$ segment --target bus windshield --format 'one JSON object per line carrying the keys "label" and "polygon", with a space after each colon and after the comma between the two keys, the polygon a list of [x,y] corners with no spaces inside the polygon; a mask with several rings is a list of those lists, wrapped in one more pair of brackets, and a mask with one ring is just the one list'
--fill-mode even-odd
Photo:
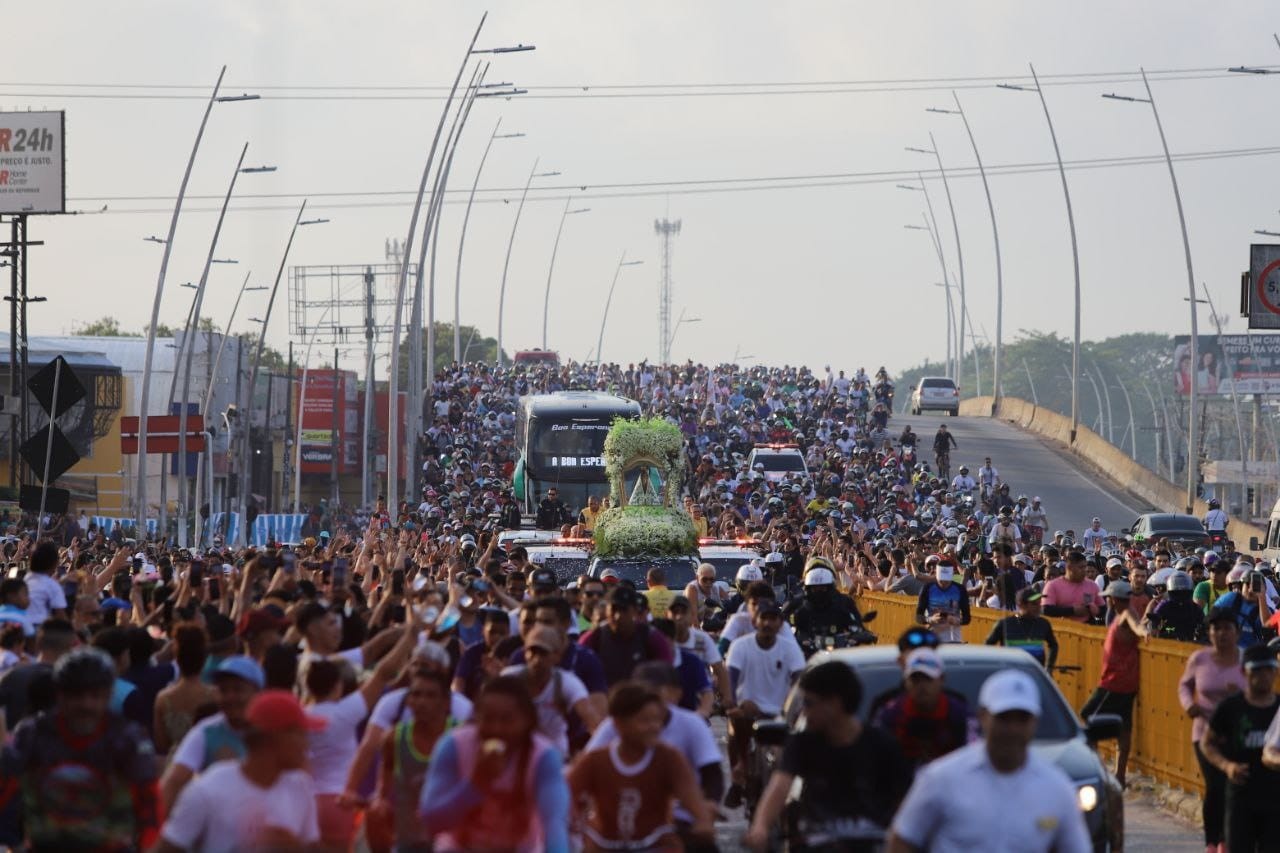
{"label": "bus windshield", "polygon": [[597,480],[603,477],[603,456],[604,442],[613,420],[604,418],[537,418],[530,421],[528,449],[526,455],[527,465],[538,477],[550,480]]}

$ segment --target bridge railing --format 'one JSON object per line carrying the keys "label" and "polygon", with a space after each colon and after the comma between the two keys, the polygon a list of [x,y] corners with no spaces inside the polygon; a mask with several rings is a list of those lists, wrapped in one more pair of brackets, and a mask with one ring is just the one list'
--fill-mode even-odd
{"label": "bridge railing", "polygon": [[[997,404],[993,397],[977,397],[963,400],[959,409],[962,415],[997,418],[1065,445],[1068,450],[1095,468],[1105,472],[1110,479],[1162,511],[1179,513],[1185,506],[1186,486],[1170,482],[1133,459],[1125,452],[1082,424],[1077,427],[1074,443],[1071,438],[1071,422],[1069,417],[1022,399],[1005,396]],[[1228,534],[1239,550],[1247,550],[1251,537],[1266,538],[1266,530],[1258,526],[1232,519],[1228,527]],[[1208,511],[1207,502],[1197,499],[1192,513],[1202,518]]]}
{"label": "bridge railing", "polygon": [[[1164,783],[1187,791],[1202,792],[1202,782],[1191,743],[1191,722],[1178,703],[1177,686],[1189,655],[1201,646],[1168,640],[1147,638],[1140,644],[1140,684],[1135,709],[1130,766]],[[1059,645],[1058,664],[1081,667],[1079,671],[1055,672],[1053,678],[1078,714],[1099,681],[1105,628],[1057,618],[1051,620]],[[915,624],[916,597],[897,594],[864,592],[858,597],[861,611],[876,610],[879,616],[871,626],[884,644],[893,644],[902,633]],[[986,608],[973,608],[970,623],[961,630],[966,643],[983,644],[997,621],[1008,613]]]}

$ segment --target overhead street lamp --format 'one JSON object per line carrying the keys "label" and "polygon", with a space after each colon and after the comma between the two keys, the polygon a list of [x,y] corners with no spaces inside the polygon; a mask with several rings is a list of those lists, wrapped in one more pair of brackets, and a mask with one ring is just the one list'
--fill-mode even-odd
{"label": "overhead street lamp", "polygon": [[152,242],[163,245],[166,245],[168,241],[162,238],[152,235],[142,238],[145,241]]}
{"label": "overhead street lamp", "polygon": [[[201,408],[201,412],[208,412],[211,406],[214,386],[219,374],[220,363],[227,341],[231,336],[231,329],[241,301],[246,292],[266,291],[266,286],[247,287],[253,271],[248,271],[235,300],[226,325],[222,332],[217,353],[209,370],[208,379]],[[207,494],[211,516],[213,505],[213,480],[211,464],[212,457],[207,455],[206,460],[210,467],[208,473],[204,475],[204,467],[198,468],[196,494]],[[202,474],[207,482],[207,490],[201,484]],[[199,527],[197,529],[197,541],[200,541]],[[199,513],[195,523],[200,524]],[[242,346],[244,342],[240,341],[237,346]]]}
{"label": "overhead street lamp", "polygon": [[595,351],[597,364],[603,364],[602,349],[604,333],[612,298],[618,279],[623,267],[636,266],[643,264],[643,260],[626,261],[626,251],[624,250],[621,256],[608,292],[601,323],[597,346]]}
{"label": "overhead street lamp", "polygon": [[[146,535],[147,495],[147,448],[148,418],[156,333],[164,292],[167,270],[178,221],[189,180],[202,138],[214,104],[258,99],[257,95],[248,94],[220,96],[219,92],[226,68],[225,64],[221,69],[200,123],[177,194],[164,246],[151,313],[149,333],[146,344],[138,415],[139,419],[137,504],[138,508],[138,536],[143,539]],[[161,529],[159,535],[166,535]]]}
{"label": "overhead street lamp", "polygon": [[521,215],[531,183],[535,178],[560,176],[559,171],[537,172],[539,158],[536,158],[523,190],[513,223],[505,258],[500,288],[498,314],[497,351],[494,359],[500,368],[503,364],[503,329],[506,285],[510,259]]}
{"label": "overhead street lamp", "polygon": [[993,359],[993,390],[994,408],[998,407],[1002,391],[1002,347],[1003,291],[1002,266],[998,228],[994,207],[984,166],[980,153],[966,115],[954,89],[952,95],[956,106],[954,110],[942,108],[926,108],[930,112],[951,115],[959,115],[963,122],[973,150],[982,181],[991,221],[996,271],[997,308],[996,317],[996,334]]}
{"label": "overhead street lamp", "polygon": [[1049,109],[1033,65],[1028,65],[1035,85],[1030,87],[1017,84],[999,83],[998,88],[1017,91],[1033,91],[1038,95],[1046,120],[1059,169],[1067,215],[1072,252],[1074,281],[1074,322],[1072,348],[1071,392],[1071,424],[1070,443],[1074,444],[1079,420],[1080,351],[1081,329],[1081,288],[1077,238],[1068,184],[1054,127]]}
{"label": "overhead street lamp", "polygon": [[499,139],[521,138],[526,135],[520,132],[503,134],[498,133],[502,120],[499,116],[480,160],[468,199],[459,240],[456,264],[453,355],[455,363],[464,361],[460,333],[460,301],[462,260],[469,217],[481,174],[494,140]]}
{"label": "overhead street lamp", "polygon": [[[265,337],[278,289],[292,244],[298,228],[306,224],[318,224],[329,220],[323,219],[303,221],[302,217],[308,202],[304,199],[300,206],[295,222],[285,246],[274,282],[271,287],[265,315],[262,320],[256,349],[250,370],[248,386],[248,401],[244,408],[245,427],[242,437],[242,465],[239,495],[239,511],[240,515],[239,536],[240,544],[247,545],[249,541],[247,510],[250,485],[249,469],[250,457],[248,440],[251,421],[251,411],[257,375],[265,345]],[[269,427],[270,408],[268,400],[267,421]]]}
{"label": "overhead street lamp", "polygon": [[[909,230],[916,230],[925,231],[929,236],[939,263],[942,277],[944,282],[950,285],[950,280],[941,243],[928,194],[922,178],[920,178],[920,187],[902,184],[896,185],[902,189],[923,192],[925,196],[928,214],[922,213],[923,227],[910,224],[903,226]],[[948,376],[959,383],[962,366],[958,358],[952,359],[952,347],[948,345]]]}
{"label": "overhead street lamp", "polygon": [[958,368],[953,371],[953,366],[957,361],[953,354],[953,337],[955,321],[951,292],[953,288],[949,283],[941,282],[935,282],[933,286],[944,289],[945,294],[946,318],[946,329],[947,365],[948,373],[952,375],[958,372]]}
{"label": "overhead street lamp", "polygon": [[1188,476],[1185,512],[1193,513],[1199,480],[1199,456],[1197,448],[1197,417],[1196,410],[1198,381],[1196,375],[1198,368],[1198,322],[1195,304],[1196,292],[1191,252],[1182,201],[1175,171],[1158,111],[1145,70],[1140,68],[1147,97],[1141,98],[1108,93],[1102,96],[1112,100],[1145,103],[1150,106],[1167,164],[1181,231],[1188,282],[1191,338],[1189,344],[1189,352],[1193,368],[1188,401]]}
{"label": "overhead street lamp", "polygon": [[669,337],[666,346],[667,353],[670,353],[674,340],[679,329],[682,324],[691,323],[697,323],[702,321],[701,317],[685,318],[685,310],[682,309]]}
{"label": "overhead street lamp", "polygon": [[1257,235],[1269,236],[1274,237],[1280,237],[1280,232],[1273,231],[1261,229],[1256,229],[1253,233]]}
{"label": "overhead street lamp", "polygon": [[565,206],[556,235],[551,256],[544,299],[544,312],[542,330],[542,350],[548,350],[548,337],[547,333],[548,327],[549,303],[552,279],[560,239],[567,216],[590,212],[590,208],[569,209],[572,201],[572,195],[566,198]]}
{"label": "overhead street lamp", "polygon": [[[399,445],[399,419],[396,411],[399,389],[399,366],[401,329],[407,280],[408,264],[402,262],[397,285],[389,375],[388,414],[388,447],[393,451],[388,454],[387,477],[388,481],[387,500],[389,506],[399,507],[399,455],[396,449]],[[482,16],[456,73],[454,81],[442,109],[424,167],[412,212],[404,248],[404,258],[411,257],[424,195],[442,132],[467,63],[473,53],[502,53],[532,50],[533,46],[500,47],[476,51],[475,44],[487,17],[487,11]]]}
{"label": "overhead street lamp", "polygon": [[[960,304],[959,321],[959,335],[957,343],[957,381],[959,379],[963,369],[966,294],[962,246],[958,229],[958,222],[955,215],[953,202],[946,174],[934,136],[929,133],[931,149],[907,147],[908,151],[921,154],[932,155],[937,163],[944,189],[952,222],[958,260]],[[925,186],[921,176],[921,187]],[[942,237],[939,232],[938,239]]]}

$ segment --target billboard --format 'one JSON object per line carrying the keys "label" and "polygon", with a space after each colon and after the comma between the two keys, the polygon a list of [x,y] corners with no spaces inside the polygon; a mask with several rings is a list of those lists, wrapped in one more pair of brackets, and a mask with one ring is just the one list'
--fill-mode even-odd
{"label": "billboard", "polygon": [[1280,334],[1230,334],[1226,335],[1199,335],[1197,342],[1197,367],[1192,371],[1189,335],[1174,336],[1173,381],[1176,394],[1184,397],[1189,394],[1193,374],[1197,383],[1197,394],[1212,396],[1239,394],[1280,394]]}
{"label": "billboard", "polygon": [[359,442],[354,431],[355,408],[352,402],[357,378],[352,372],[327,369],[311,369],[306,372],[306,393],[301,417],[301,473],[331,475],[335,445],[340,449],[338,472],[346,475],[358,470],[356,462],[346,445]]}
{"label": "billboard", "polygon": [[65,154],[64,145],[65,113],[61,111],[39,112],[0,112],[0,214],[40,214],[65,212]]}

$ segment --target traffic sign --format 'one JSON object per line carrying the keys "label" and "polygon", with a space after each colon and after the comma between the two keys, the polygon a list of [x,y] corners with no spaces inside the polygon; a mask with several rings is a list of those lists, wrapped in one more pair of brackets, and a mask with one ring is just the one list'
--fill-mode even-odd
{"label": "traffic sign", "polygon": [[[179,453],[180,415],[166,415],[164,416],[149,416],[148,421],[147,454]],[[198,414],[188,414],[185,419],[186,449],[189,453],[203,452],[206,448],[206,437],[203,418]],[[137,454],[139,449],[139,418],[135,416],[125,416],[120,418],[121,426],[121,443],[122,453],[126,455]]]}
{"label": "traffic sign", "polygon": [[1280,244],[1253,244],[1250,248],[1250,264],[1247,312],[1250,329],[1280,329]]}
{"label": "traffic sign", "polygon": [[[27,388],[51,417],[55,419],[61,416],[70,408],[86,396],[87,392],[63,357],[59,355],[29,379],[27,383]],[[55,378],[57,391],[57,405],[55,411],[54,400]]]}
{"label": "traffic sign", "polygon": [[[46,511],[53,514],[64,514],[68,511],[70,498],[70,491],[64,488],[50,487],[46,488],[32,485],[21,485],[19,496],[19,507],[23,510],[33,512]],[[42,493],[44,497],[44,502],[42,507]]]}
{"label": "traffic sign", "polygon": [[[20,448],[20,455],[30,468],[34,476],[46,483],[52,483],[79,461],[80,456],[59,428],[53,424],[47,424],[42,429],[27,439]],[[49,455],[49,466],[47,479],[44,478],[46,451]]]}

